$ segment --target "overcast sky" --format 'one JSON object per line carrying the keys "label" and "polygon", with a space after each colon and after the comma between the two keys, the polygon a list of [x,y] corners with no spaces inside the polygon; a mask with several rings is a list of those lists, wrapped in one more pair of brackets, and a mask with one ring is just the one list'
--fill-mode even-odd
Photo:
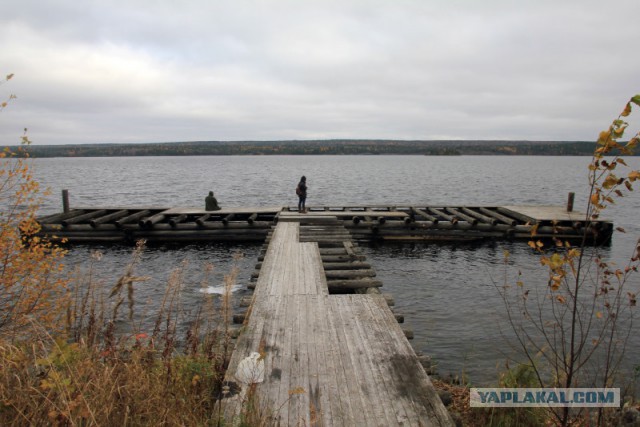
{"label": "overcast sky", "polygon": [[34,144],[90,143],[351,138],[420,139],[591,140],[615,118],[629,98],[640,91],[640,0],[268,0],[262,1],[232,0],[126,0],[120,1],[22,0],[3,4],[0,15],[0,76],[15,72],[15,77],[0,87],[0,102],[14,93],[18,98],[0,113],[0,136],[3,145],[17,144],[25,126]]}

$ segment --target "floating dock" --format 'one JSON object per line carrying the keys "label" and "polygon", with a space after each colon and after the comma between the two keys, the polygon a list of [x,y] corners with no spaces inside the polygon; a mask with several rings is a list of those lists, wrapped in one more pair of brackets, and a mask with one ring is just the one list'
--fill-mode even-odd
{"label": "floating dock", "polygon": [[[306,214],[310,218],[334,217],[341,221],[353,240],[363,242],[395,241],[400,242],[423,241],[530,240],[534,232],[537,239],[556,239],[580,242],[585,236],[589,244],[608,244],[613,232],[613,224],[607,220],[587,221],[584,214],[569,211],[564,207],[548,206],[418,206],[317,206],[308,208]],[[70,243],[132,243],[143,238],[149,243],[211,242],[263,242],[271,229],[285,214],[297,211],[290,207],[233,208],[212,211],[192,208],[128,207],[87,208],[79,207],[60,213],[38,218],[41,228],[40,236],[59,241],[63,239]]]}
{"label": "floating dock", "polygon": [[[306,426],[454,426],[453,422],[385,299],[377,290],[377,285],[372,282],[356,294],[333,294],[327,279],[332,271],[361,271],[372,271],[357,254],[356,247],[342,221],[335,216],[302,214],[282,212],[277,225],[267,239],[268,246],[259,267],[254,294],[225,377],[228,390],[222,401],[223,418],[231,424],[251,422],[251,414],[267,425]],[[247,371],[247,363],[253,353],[255,368]],[[338,266],[339,270],[325,270],[325,265]],[[369,279],[376,273],[365,273],[364,277]]]}

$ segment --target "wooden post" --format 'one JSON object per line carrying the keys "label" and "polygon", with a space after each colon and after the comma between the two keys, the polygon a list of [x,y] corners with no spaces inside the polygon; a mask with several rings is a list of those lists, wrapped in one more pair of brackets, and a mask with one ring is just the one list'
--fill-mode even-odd
{"label": "wooden post", "polygon": [[575,193],[573,192],[569,192],[568,195],[567,208],[567,212],[572,212],[573,210],[575,195]]}
{"label": "wooden post", "polygon": [[62,193],[63,213],[68,213],[70,209],[69,197],[69,193],[67,189],[63,189],[62,192]]}

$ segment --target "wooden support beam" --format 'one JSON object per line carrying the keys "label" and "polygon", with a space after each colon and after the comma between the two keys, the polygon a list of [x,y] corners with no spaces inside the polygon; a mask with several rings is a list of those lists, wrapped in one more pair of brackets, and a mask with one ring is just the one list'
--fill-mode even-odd
{"label": "wooden support beam", "polygon": [[382,282],[377,280],[366,279],[354,280],[327,280],[327,284],[330,292],[333,291],[352,289],[367,288],[382,287]]}
{"label": "wooden support beam", "polygon": [[139,219],[149,215],[150,211],[148,210],[142,210],[115,221],[115,225],[119,228],[120,228],[125,224],[132,222],[138,221]]}
{"label": "wooden support beam", "polygon": [[210,217],[212,215],[208,214],[205,214],[196,219],[196,221],[197,225],[201,227],[204,225],[205,221],[207,221]]}
{"label": "wooden support beam", "polygon": [[165,214],[161,212],[150,217],[146,218],[143,219],[139,221],[139,225],[142,229],[144,227],[149,228],[153,227],[153,225],[164,220],[166,216]]}
{"label": "wooden support beam", "polygon": [[511,226],[516,226],[517,222],[515,219],[507,217],[489,209],[483,207],[479,207],[480,212],[484,213],[484,214],[495,218],[502,222]]}
{"label": "wooden support beam", "polygon": [[38,223],[43,224],[50,223],[54,223],[62,221],[64,219],[69,218],[80,215],[86,213],[86,210],[72,209],[66,213],[59,213],[45,216],[37,218]]}
{"label": "wooden support beam", "polygon": [[186,214],[183,214],[176,217],[174,217],[169,219],[169,223],[172,228],[176,228],[178,224],[182,222],[188,217]]}
{"label": "wooden support beam", "polygon": [[129,212],[128,210],[120,210],[113,213],[97,218],[91,219],[90,221],[90,225],[94,228],[101,224],[114,220],[127,216]]}
{"label": "wooden support beam", "polygon": [[84,214],[65,219],[61,221],[62,225],[66,227],[71,224],[75,224],[89,219],[105,215],[108,211],[104,209],[93,211]]}
{"label": "wooden support beam", "polygon": [[222,223],[225,225],[227,225],[229,222],[230,221],[234,219],[236,215],[234,214],[236,213],[232,213],[227,215],[222,219]]}
{"label": "wooden support beam", "polygon": [[430,207],[427,207],[427,210],[433,214],[437,215],[437,217],[443,218],[445,219],[453,224],[454,224],[458,221],[457,220],[454,216],[450,215],[439,209]]}
{"label": "wooden support beam", "polygon": [[455,208],[445,208],[446,211],[454,215],[454,217],[458,218],[469,223],[474,226],[478,224],[478,219],[476,218],[471,217],[463,213],[457,209]]}
{"label": "wooden support beam", "polygon": [[253,213],[253,214],[249,216],[247,220],[248,224],[252,225],[257,218],[258,217],[258,213]]}
{"label": "wooden support beam", "polygon": [[466,207],[461,207],[463,208],[460,208],[464,213],[470,216],[472,216],[476,218],[484,223],[492,225],[496,225],[498,222],[497,218],[487,216],[480,213],[476,211]]}
{"label": "wooden support beam", "polygon": [[537,223],[536,219],[518,212],[502,207],[497,207],[496,210],[500,213],[515,218],[520,221],[526,224],[532,224],[532,225]]}
{"label": "wooden support beam", "polygon": [[411,212],[424,218],[428,221],[430,221],[436,224],[438,223],[439,219],[429,214],[423,210],[415,208],[416,207],[411,207]]}
{"label": "wooden support beam", "polygon": [[325,271],[326,279],[346,279],[353,278],[376,277],[376,272],[371,269],[363,269],[361,270],[335,270]]}

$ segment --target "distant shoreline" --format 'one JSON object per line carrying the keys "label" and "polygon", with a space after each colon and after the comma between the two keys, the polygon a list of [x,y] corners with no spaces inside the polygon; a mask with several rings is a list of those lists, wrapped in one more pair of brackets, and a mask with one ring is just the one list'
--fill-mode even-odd
{"label": "distant shoreline", "polygon": [[[595,142],[579,141],[535,141],[435,140],[416,141],[396,140],[310,140],[304,141],[294,140],[292,141],[212,141],[149,143],[55,145],[31,145],[24,148],[30,157],[40,158],[63,157],[108,157],[153,156],[250,155],[432,155],[436,156],[475,155],[527,155],[550,156],[591,156],[595,148]],[[15,149],[19,147],[9,147]]]}

